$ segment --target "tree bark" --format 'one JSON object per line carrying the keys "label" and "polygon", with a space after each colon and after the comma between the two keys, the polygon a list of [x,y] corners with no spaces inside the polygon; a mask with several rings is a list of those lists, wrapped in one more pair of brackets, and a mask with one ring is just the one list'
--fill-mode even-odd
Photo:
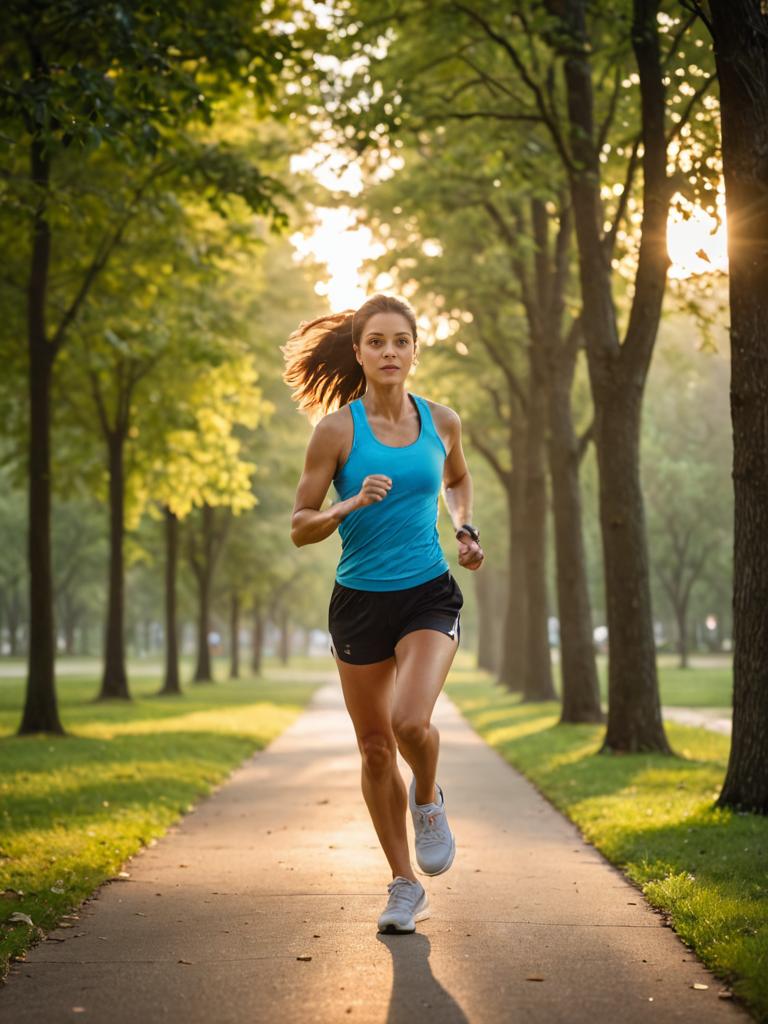
{"label": "tree bark", "polygon": [[29,648],[28,671],[24,710],[18,733],[23,734],[42,732],[64,734],[58,711],[54,677],[55,649],[51,548],[50,409],[51,379],[56,350],[47,338],[46,311],[51,239],[45,201],[50,179],[50,163],[42,141],[34,140],[31,146],[31,181],[42,194],[33,218],[31,263],[28,286],[27,318],[29,368],[29,499],[28,550],[29,576]]}
{"label": "tree bark", "polygon": [[251,640],[251,668],[254,675],[261,676],[262,672],[263,645],[264,637],[264,615],[261,607],[258,603],[254,605],[252,621]]}
{"label": "tree bark", "polygon": [[476,593],[478,631],[477,636],[477,667],[494,675],[499,672],[501,651],[500,647],[501,641],[499,633],[500,617],[498,611],[496,571],[486,565],[481,571],[474,573],[475,595]]}
{"label": "tree bark", "polygon": [[240,597],[237,590],[233,589],[231,594],[230,615],[230,679],[238,679],[240,676],[240,656],[239,641],[240,619]]}
{"label": "tree bark", "polygon": [[595,655],[590,601],[587,584],[586,559],[583,539],[578,444],[571,417],[570,379],[561,384],[555,379],[550,392],[550,431],[549,456],[555,541],[556,577],[559,616],[562,699],[561,721],[573,723],[584,722],[603,722],[605,717],[602,711]]}
{"label": "tree bark", "polygon": [[689,667],[688,624],[687,626],[688,602],[687,596],[685,600],[675,605],[675,614],[678,637],[679,668],[685,669]]}
{"label": "tree bark", "polygon": [[526,587],[525,551],[527,542],[525,508],[525,477],[521,464],[512,471],[512,479],[506,493],[508,514],[507,595],[505,609],[500,677],[499,681],[511,692],[522,691],[527,675],[528,597]]}
{"label": "tree bark", "polygon": [[105,647],[104,668],[99,699],[130,699],[125,659],[124,614],[124,520],[125,498],[124,455],[124,436],[120,430],[113,430],[108,436],[110,533],[109,584],[107,618],[105,632]]}
{"label": "tree bark", "polygon": [[291,639],[291,632],[288,609],[284,606],[280,608],[278,617],[280,634],[279,645],[279,656],[282,664],[287,665],[290,659]]}
{"label": "tree bark", "polygon": [[166,695],[181,695],[179,662],[176,583],[178,558],[178,518],[167,505],[164,509],[166,558],[165,567],[165,665],[163,686],[160,693]]}
{"label": "tree bark", "polygon": [[601,175],[595,136],[593,90],[585,16],[585,0],[563,0],[572,43],[564,63],[573,165],[569,173],[577,238],[583,307],[582,312],[595,414],[595,436],[599,473],[599,498],[609,639],[609,715],[602,751],[670,751],[661,719],[651,605],[644,509],[639,474],[639,436],[642,395],[658,327],[669,261],[666,246],[666,223],[670,194],[666,171],[665,103],[656,18],[658,3],[653,0],[634,0],[632,37],[640,79],[643,153],[643,223],[633,301],[625,341],[620,344],[612,291],[610,263],[602,233]]}
{"label": "tree bark", "polygon": [[525,669],[523,691],[523,699],[527,701],[557,700],[552,673],[548,626],[548,607],[546,577],[546,557],[547,495],[544,442],[547,412],[545,381],[539,368],[540,354],[532,352],[529,380],[528,423],[526,438],[526,473],[525,490],[526,542],[524,551],[526,588],[528,599]]}
{"label": "tree bark", "polygon": [[734,642],[733,732],[728,768],[717,804],[768,815],[768,560],[768,336],[765,326],[768,321],[768,18],[759,0],[711,0],[710,6],[721,97],[723,157],[729,231],[729,279],[732,352],[731,407],[733,430],[734,536],[733,638]]}
{"label": "tree bark", "polygon": [[197,656],[197,660],[193,681],[200,683],[208,683],[213,682],[212,666],[208,636],[210,628],[210,608],[214,571],[224,534],[223,529],[218,536],[215,529],[215,509],[206,503],[201,510],[201,542],[199,559],[195,554],[193,545],[190,549],[190,559],[198,583]]}

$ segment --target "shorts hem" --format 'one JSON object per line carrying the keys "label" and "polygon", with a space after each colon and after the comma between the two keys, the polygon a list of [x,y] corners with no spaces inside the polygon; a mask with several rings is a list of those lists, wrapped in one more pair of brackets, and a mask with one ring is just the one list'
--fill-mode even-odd
{"label": "shorts hem", "polygon": [[410,625],[399,635],[395,641],[395,646],[402,639],[409,634],[421,630],[432,630],[440,633],[451,639],[455,639],[457,643],[457,648],[460,644],[460,624],[457,618],[455,629],[449,630],[438,625],[422,624],[416,624]]}

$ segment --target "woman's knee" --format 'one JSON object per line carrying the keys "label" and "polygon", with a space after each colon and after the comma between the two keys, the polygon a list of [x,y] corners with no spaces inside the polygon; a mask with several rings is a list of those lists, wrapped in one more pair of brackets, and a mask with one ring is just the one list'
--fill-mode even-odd
{"label": "woman's knee", "polygon": [[390,771],[395,761],[396,755],[396,749],[393,737],[378,732],[374,732],[365,735],[360,739],[359,744],[364,766],[373,776],[384,775]]}
{"label": "woman's knee", "polygon": [[430,731],[430,723],[427,718],[410,715],[395,716],[392,724],[393,730],[398,742],[411,746],[419,746],[427,741]]}

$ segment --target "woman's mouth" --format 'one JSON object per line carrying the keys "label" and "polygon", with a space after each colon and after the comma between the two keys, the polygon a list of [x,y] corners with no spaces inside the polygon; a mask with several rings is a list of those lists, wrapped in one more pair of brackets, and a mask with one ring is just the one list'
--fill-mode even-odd
{"label": "woman's mouth", "polygon": [[391,371],[395,371],[399,370],[399,367],[395,366],[386,366],[382,368],[384,372]]}

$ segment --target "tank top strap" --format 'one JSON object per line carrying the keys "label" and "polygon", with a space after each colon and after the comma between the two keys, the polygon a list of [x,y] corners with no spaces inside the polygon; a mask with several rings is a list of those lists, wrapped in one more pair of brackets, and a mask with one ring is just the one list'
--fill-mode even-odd
{"label": "tank top strap", "polygon": [[413,393],[411,393],[417,404],[422,421],[424,425],[424,435],[429,434],[445,453],[445,447],[443,442],[436,430],[428,402],[424,398]]}
{"label": "tank top strap", "polygon": [[360,397],[349,402],[349,406],[353,421],[353,447],[356,447],[363,436],[370,437],[372,433],[368,424],[364,409],[362,407],[362,401]]}

